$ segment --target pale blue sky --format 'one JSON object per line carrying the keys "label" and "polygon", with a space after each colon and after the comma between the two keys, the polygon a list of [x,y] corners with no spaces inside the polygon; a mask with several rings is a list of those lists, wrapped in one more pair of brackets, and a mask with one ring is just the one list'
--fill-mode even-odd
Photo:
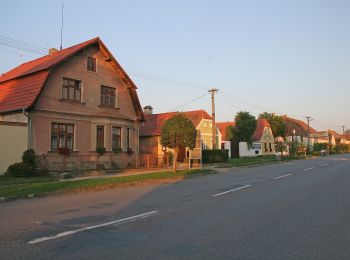
{"label": "pale blue sky", "polygon": [[[350,87],[350,1],[324,0],[228,1],[151,1],[55,1],[30,1],[2,0],[0,7],[0,35],[45,47],[59,47],[61,4],[65,3],[65,18],[63,44],[66,47],[99,36],[134,80],[139,88],[139,95],[142,105],[152,105],[156,112],[166,112],[204,94],[208,87],[220,88],[217,98],[217,117],[219,121],[232,120],[236,112],[242,110],[249,111],[256,115],[264,110],[290,115],[304,120],[303,116],[310,115],[315,119],[311,125],[320,130],[330,128],[340,131],[340,125],[347,125],[350,129]],[[0,45],[0,74],[23,62],[39,56],[25,51],[20,57],[20,50]],[[208,94],[179,110],[205,109],[210,113],[210,98]],[[179,82],[186,82],[197,84],[198,88],[191,85]],[[175,79],[179,81],[171,84],[170,79]]]}

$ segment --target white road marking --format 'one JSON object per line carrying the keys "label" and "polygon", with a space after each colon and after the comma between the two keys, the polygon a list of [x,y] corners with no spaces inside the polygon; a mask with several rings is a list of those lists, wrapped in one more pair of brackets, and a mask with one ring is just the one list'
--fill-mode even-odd
{"label": "white road marking", "polygon": [[223,195],[229,193],[240,190],[246,188],[250,187],[252,185],[247,185],[234,189],[232,189],[227,191],[212,195],[214,197]]}
{"label": "white road marking", "polygon": [[274,180],[286,177],[291,175],[293,174],[288,173],[290,174],[287,174],[273,178]]}
{"label": "white road marking", "polygon": [[319,165],[322,167],[329,165],[329,163],[325,163],[323,164]]}
{"label": "white road marking", "polygon": [[75,234],[83,231],[90,230],[98,228],[116,224],[120,224],[126,222],[134,220],[139,219],[145,218],[158,213],[158,211],[153,211],[145,213],[126,218],[120,219],[113,221],[92,226],[82,228],[74,230],[68,231],[63,232],[56,235],[38,238],[27,242],[29,244],[34,244],[63,237]]}
{"label": "white road marking", "polygon": [[316,167],[312,167],[304,169],[304,171],[308,171],[314,169]]}

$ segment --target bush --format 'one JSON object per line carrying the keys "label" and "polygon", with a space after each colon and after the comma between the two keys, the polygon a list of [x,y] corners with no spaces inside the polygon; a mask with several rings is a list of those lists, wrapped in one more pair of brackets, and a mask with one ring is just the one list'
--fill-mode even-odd
{"label": "bush", "polygon": [[228,151],[229,150],[225,150],[221,149],[223,150],[202,150],[202,162],[205,163],[223,163],[227,162],[229,158]]}
{"label": "bush", "polygon": [[113,148],[113,153],[118,154],[118,153],[122,152],[122,150],[119,146],[118,148]]}
{"label": "bush", "polygon": [[100,155],[104,154],[106,151],[105,147],[97,147],[96,150],[96,152]]}
{"label": "bush", "polygon": [[28,149],[30,150],[27,150],[23,153],[22,158],[22,162],[27,164],[33,167],[34,169],[36,165],[36,158],[35,153],[33,149]]}
{"label": "bush", "polygon": [[31,165],[27,163],[22,162],[20,163],[15,163],[9,166],[5,174],[6,176],[15,177],[29,177],[34,175],[34,169]]}

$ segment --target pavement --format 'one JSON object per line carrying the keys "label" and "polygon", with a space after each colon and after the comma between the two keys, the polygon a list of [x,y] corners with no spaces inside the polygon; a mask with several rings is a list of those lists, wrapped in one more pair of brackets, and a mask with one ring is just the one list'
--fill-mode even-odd
{"label": "pavement", "polygon": [[169,184],[153,184],[110,190],[69,194],[0,203],[0,259],[350,259],[350,253],[350,155],[346,154],[249,168],[218,169],[218,174],[189,179]]}

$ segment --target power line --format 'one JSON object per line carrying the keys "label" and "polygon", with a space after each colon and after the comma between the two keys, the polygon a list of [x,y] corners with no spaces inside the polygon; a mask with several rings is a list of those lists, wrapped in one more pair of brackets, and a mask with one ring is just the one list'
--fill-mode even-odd
{"label": "power line", "polygon": [[198,100],[208,94],[207,93],[207,92],[203,94],[202,95],[191,100],[175,108],[168,111],[169,112],[177,111],[178,109],[183,107],[189,104],[193,103],[193,102]]}

